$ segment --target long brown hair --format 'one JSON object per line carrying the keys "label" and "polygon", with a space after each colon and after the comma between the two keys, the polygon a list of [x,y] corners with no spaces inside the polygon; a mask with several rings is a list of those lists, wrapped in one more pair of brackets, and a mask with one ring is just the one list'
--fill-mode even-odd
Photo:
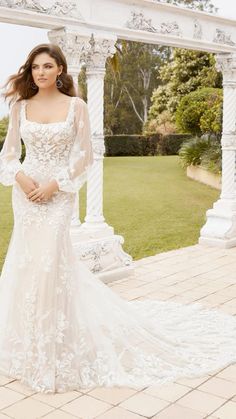
{"label": "long brown hair", "polygon": [[9,77],[3,87],[7,90],[0,96],[4,96],[5,102],[8,97],[12,97],[10,103],[15,100],[19,101],[23,99],[27,99],[32,97],[38,92],[38,88],[33,90],[32,85],[33,80],[31,72],[32,64],[35,57],[39,54],[44,52],[48,54],[50,57],[54,58],[58,66],[62,65],[63,67],[62,73],[60,75],[60,79],[63,83],[62,87],[58,88],[61,92],[69,96],[76,96],[76,92],[73,84],[73,80],[72,76],[67,73],[67,64],[66,59],[61,49],[58,45],[50,43],[43,43],[45,44],[40,44],[33,48],[29,54],[25,63],[19,68],[18,73],[10,76]]}

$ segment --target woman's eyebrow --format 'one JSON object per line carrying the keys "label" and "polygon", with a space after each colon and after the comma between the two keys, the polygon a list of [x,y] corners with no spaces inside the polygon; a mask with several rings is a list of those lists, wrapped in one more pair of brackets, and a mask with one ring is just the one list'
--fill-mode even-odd
{"label": "woman's eyebrow", "polygon": [[[42,64],[45,65],[49,64],[53,65],[54,64],[49,62],[47,63]],[[32,64],[32,66],[39,65],[37,64]]]}

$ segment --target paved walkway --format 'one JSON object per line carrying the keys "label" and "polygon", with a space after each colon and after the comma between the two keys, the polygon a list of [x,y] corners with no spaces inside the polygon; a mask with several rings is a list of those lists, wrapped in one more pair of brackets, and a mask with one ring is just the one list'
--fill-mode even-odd
{"label": "paved walkway", "polygon": [[[62,394],[48,395],[32,392],[15,380],[0,376],[0,419],[14,418],[25,419],[45,418],[50,419],[90,419],[94,418],[105,419],[141,419],[145,418],[162,419],[200,419],[207,418],[236,419],[236,363],[211,375],[196,379],[182,379],[158,388],[152,387],[147,387],[141,391],[125,388],[121,389],[117,388],[111,389],[99,388],[88,391],[74,391]],[[236,316],[236,248],[225,250],[197,245],[163,253],[137,261],[134,276],[111,283],[110,287],[126,299],[171,299],[185,303],[197,301],[208,307],[215,307]]]}

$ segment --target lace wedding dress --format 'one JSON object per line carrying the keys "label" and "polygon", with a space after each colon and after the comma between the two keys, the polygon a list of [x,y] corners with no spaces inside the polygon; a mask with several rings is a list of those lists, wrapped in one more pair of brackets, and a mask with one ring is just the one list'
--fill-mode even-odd
{"label": "lace wedding dress", "polygon": [[[176,302],[152,300],[140,301],[125,301],[104,284],[81,262],[75,257],[70,238],[70,224],[75,198],[75,193],[85,181],[93,162],[87,106],[80,98],[74,97],[70,99],[70,106],[66,121],[44,124],[27,120],[27,100],[18,101],[11,108],[8,132],[0,157],[0,181],[5,185],[13,185],[12,198],[14,217],[14,227],[0,281],[0,373],[17,379],[38,392],[64,392],[73,389],[118,386],[127,386],[137,389],[152,385],[158,385],[185,377],[198,377],[217,370],[236,361],[236,318],[215,309],[206,309],[198,303],[185,305]],[[28,200],[15,179],[15,175],[20,169],[40,183],[54,179],[58,181],[59,189],[47,203],[34,203]],[[21,137],[26,147],[26,157],[22,165],[19,160],[21,153]]]}

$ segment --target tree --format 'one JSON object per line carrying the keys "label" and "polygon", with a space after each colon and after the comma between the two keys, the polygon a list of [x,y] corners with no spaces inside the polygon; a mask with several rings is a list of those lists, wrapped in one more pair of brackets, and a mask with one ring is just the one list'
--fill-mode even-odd
{"label": "tree", "polygon": [[[160,68],[159,77],[159,84],[158,88],[154,90],[151,100],[152,104],[149,111],[148,120],[146,127],[153,126],[153,120],[158,121],[161,117],[162,112],[167,112],[170,116],[170,123],[175,121],[175,112],[178,104],[182,97],[190,92],[195,90],[200,87],[208,86],[213,87],[221,87],[222,82],[221,78],[221,74],[216,71],[215,66],[215,60],[213,55],[206,52],[188,50],[174,48],[171,59]],[[194,9],[203,10],[209,12],[216,12],[217,10],[210,0],[167,0],[166,2],[171,4],[185,6]]]}
{"label": "tree", "polygon": [[176,115],[176,123],[181,132],[190,133],[194,135],[200,136],[205,133],[210,134],[220,135],[222,127],[222,110],[223,98],[222,89],[210,88],[202,88],[190,93],[182,98],[177,108]]}
{"label": "tree", "polygon": [[5,138],[7,133],[8,124],[9,118],[7,117],[3,117],[0,121],[0,142],[4,141]]}
{"label": "tree", "polygon": [[155,118],[164,111],[169,111],[174,121],[175,118],[175,112],[178,104],[182,97],[200,87],[221,87],[222,83],[221,73],[217,72],[215,65],[215,59],[212,54],[205,52],[180,49],[175,48],[172,61],[163,66],[160,71],[161,85],[153,92],[152,99],[152,105],[149,112],[150,119]]}
{"label": "tree", "polygon": [[115,68],[113,60],[108,60],[105,81],[105,122],[106,132],[114,134],[117,133],[135,133],[140,132],[147,119],[151,96],[154,88],[158,85],[158,70],[164,59],[168,59],[169,51],[164,47],[161,48],[157,46],[135,42],[118,41],[116,45],[117,49],[116,58],[117,58]]}

